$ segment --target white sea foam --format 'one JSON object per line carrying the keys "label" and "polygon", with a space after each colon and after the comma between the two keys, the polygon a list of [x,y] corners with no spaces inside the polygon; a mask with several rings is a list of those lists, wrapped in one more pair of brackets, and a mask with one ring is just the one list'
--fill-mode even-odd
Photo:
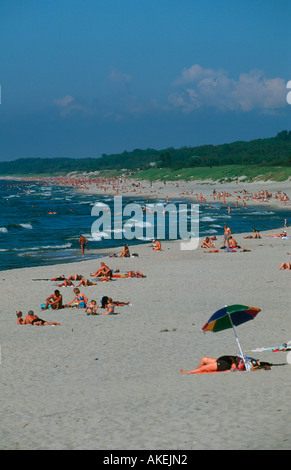
{"label": "white sea foam", "polygon": [[205,216],[203,217],[199,220],[206,222],[211,222],[217,220],[213,218],[208,216]]}
{"label": "white sea foam", "polygon": [[54,250],[69,248],[73,245],[70,243],[65,243],[67,244],[57,245],[46,245],[33,247],[17,248],[13,248],[13,251],[38,251],[56,249]]}
{"label": "white sea foam", "polygon": [[33,228],[32,224],[28,223],[21,223],[18,225],[25,229],[33,229]]}

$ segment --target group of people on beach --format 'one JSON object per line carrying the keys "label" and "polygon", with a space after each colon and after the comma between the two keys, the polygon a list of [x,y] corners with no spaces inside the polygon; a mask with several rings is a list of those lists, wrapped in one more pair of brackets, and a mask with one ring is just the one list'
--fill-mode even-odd
{"label": "group of people on beach", "polygon": [[[41,305],[42,310],[52,309],[55,310],[71,307],[84,309],[84,311],[87,315],[108,314],[114,314],[116,305],[117,306],[131,305],[129,301],[125,302],[121,301],[112,300],[112,298],[107,296],[103,296],[100,301],[100,305],[93,299],[89,302],[87,297],[84,293],[80,291],[79,287],[83,286],[86,287],[98,285],[96,283],[86,278],[82,275],[77,273],[66,277],[63,275],[52,278],[51,281],[58,281],[57,287],[74,287],[73,291],[74,295],[73,299],[65,303],[63,301],[63,296],[58,289],[55,289],[53,293],[48,297],[46,299],[45,303]],[[23,320],[21,311],[17,311],[18,324],[47,325],[61,325],[56,322],[48,322],[39,318],[31,310]],[[119,276],[102,261],[99,268],[94,273],[90,273],[91,276],[102,281],[108,281],[112,280],[113,276]],[[126,274],[120,275],[120,277],[129,278],[142,278],[147,277],[139,271],[128,271]],[[75,288],[73,281],[79,281],[79,284]],[[96,311],[99,309],[97,308],[106,310],[104,312]],[[124,249],[128,248],[128,244]]]}
{"label": "group of people on beach", "polygon": [[[45,303],[42,307],[43,311],[49,308],[56,310],[72,306],[79,309],[83,309],[87,315],[97,315],[101,314],[110,315],[115,313],[115,306],[121,306],[130,305],[130,302],[117,301],[107,296],[102,296],[100,300],[100,305],[97,305],[97,301],[93,299],[89,301],[86,295],[80,291],[79,287],[86,287],[98,285],[97,283],[79,274],[75,274],[67,277],[60,276],[51,280],[58,281],[57,287],[73,287],[74,297],[69,301],[64,304],[62,295],[58,289],[46,299]],[[216,358],[204,356],[201,360],[197,368],[189,371],[180,370],[181,373],[190,374],[205,372],[219,372],[229,370],[245,370],[245,362],[238,356],[223,356]],[[22,318],[22,312],[17,310],[17,324],[29,324],[38,326],[47,325],[60,325],[60,323],[54,322],[48,322],[40,318],[30,310],[25,318]],[[112,281],[115,272],[102,261],[99,269],[89,275],[96,280],[100,280],[105,282]],[[237,242],[233,237],[231,229],[228,225],[224,225],[223,242],[222,249],[234,250],[240,247]],[[243,206],[247,198],[270,200],[271,194],[263,190],[256,195],[250,195],[245,191],[243,195]],[[217,251],[215,241],[217,240],[215,236],[210,237],[208,236],[202,242],[201,247],[207,249],[214,249],[206,252]],[[213,198],[221,199],[225,205],[226,197],[232,196],[228,193],[217,193],[213,191]],[[83,257],[88,240],[82,235],[80,235],[79,241]],[[119,255],[120,258],[129,258],[131,253],[127,244],[126,244]],[[129,271],[121,277],[145,277],[140,271]],[[153,239],[153,251],[162,251],[161,242]],[[253,235],[246,236],[243,238],[256,239],[261,238],[259,231],[253,228]],[[262,368],[269,369],[271,364],[258,362],[256,368]],[[282,263],[279,269],[291,269],[290,263]],[[274,196],[282,199],[286,205],[288,199],[285,194]],[[271,235],[278,237],[287,237],[286,230],[277,235]],[[206,203],[206,200],[201,193],[199,197],[200,202]],[[236,207],[237,207],[240,196],[237,196]],[[75,281],[79,281],[77,286],[73,285]],[[232,210],[228,207],[228,214]]]}

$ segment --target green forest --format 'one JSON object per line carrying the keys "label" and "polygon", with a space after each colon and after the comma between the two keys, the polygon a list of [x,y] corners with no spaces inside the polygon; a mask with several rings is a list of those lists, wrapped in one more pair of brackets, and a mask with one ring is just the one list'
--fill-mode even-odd
{"label": "green forest", "polygon": [[205,145],[193,147],[187,146],[177,149],[171,147],[163,150],[145,149],[147,150],[136,149],[132,151],[125,151],[119,154],[104,155],[94,158],[23,158],[7,162],[0,162],[0,175],[5,176],[43,176],[64,175],[74,172],[96,172],[129,170],[134,172],[139,171],[151,174],[155,171],[165,170],[174,174],[181,170],[189,170],[187,174],[191,174],[191,169],[208,169],[208,173],[215,169],[223,169],[223,167],[239,166],[253,168],[291,167],[291,131],[283,130],[274,137],[247,141],[239,141],[217,145]]}

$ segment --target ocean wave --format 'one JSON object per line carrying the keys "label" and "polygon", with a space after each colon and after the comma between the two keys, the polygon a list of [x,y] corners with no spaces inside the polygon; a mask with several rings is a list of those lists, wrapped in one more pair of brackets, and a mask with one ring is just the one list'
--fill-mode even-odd
{"label": "ocean wave", "polygon": [[19,226],[25,229],[33,229],[33,228],[32,224],[28,223],[20,223]]}
{"label": "ocean wave", "polygon": [[70,248],[72,245],[72,243],[65,243],[67,244],[57,245],[46,245],[33,247],[17,248],[13,248],[12,251],[33,251],[52,250],[57,250],[61,249]]}
{"label": "ocean wave", "polygon": [[255,211],[251,211],[251,215],[274,215],[275,213],[275,212],[264,210],[260,211],[259,210]]}
{"label": "ocean wave", "polygon": [[205,216],[201,218],[200,221],[207,222],[212,222],[216,220],[216,219],[213,218],[209,216]]}
{"label": "ocean wave", "polygon": [[92,232],[92,237],[85,237],[89,240],[87,241],[100,241],[104,238],[110,239],[111,237],[109,233],[105,232]]}
{"label": "ocean wave", "polygon": [[0,227],[0,233],[8,233],[8,229],[5,227]]}

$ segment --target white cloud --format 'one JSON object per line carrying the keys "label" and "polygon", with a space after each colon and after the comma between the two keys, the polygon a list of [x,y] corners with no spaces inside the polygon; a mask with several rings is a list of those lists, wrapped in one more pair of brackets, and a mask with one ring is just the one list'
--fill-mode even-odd
{"label": "white cloud", "polygon": [[74,101],[74,99],[71,95],[67,95],[62,98],[52,100],[54,101],[52,102],[58,106],[63,107],[69,106],[68,105]]}
{"label": "white cloud", "polygon": [[60,114],[63,118],[64,117],[70,114],[75,111],[84,113],[88,113],[88,109],[84,106],[78,103],[74,97],[70,95],[66,95],[62,98],[54,99],[53,104],[60,108]]}
{"label": "white cloud", "polygon": [[132,81],[132,76],[128,74],[122,73],[115,69],[114,69],[110,72],[109,77],[109,79],[111,83],[119,84],[123,84],[128,83]]}
{"label": "white cloud", "polygon": [[237,79],[229,77],[228,72],[221,69],[217,70],[201,67],[198,63],[187,69],[183,69],[180,76],[173,82],[173,86],[179,89],[169,96],[169,101],[173,107],[179,107],[184,112],[188,112],[195,109],[208,106],[217,108],[223,110],[234,110],[246,112],[256,109],[268,111],[280,108],[286,105],[286,82],[281,78],[267,78],[262,70],[253,70],[248,73],[241,73]]}

